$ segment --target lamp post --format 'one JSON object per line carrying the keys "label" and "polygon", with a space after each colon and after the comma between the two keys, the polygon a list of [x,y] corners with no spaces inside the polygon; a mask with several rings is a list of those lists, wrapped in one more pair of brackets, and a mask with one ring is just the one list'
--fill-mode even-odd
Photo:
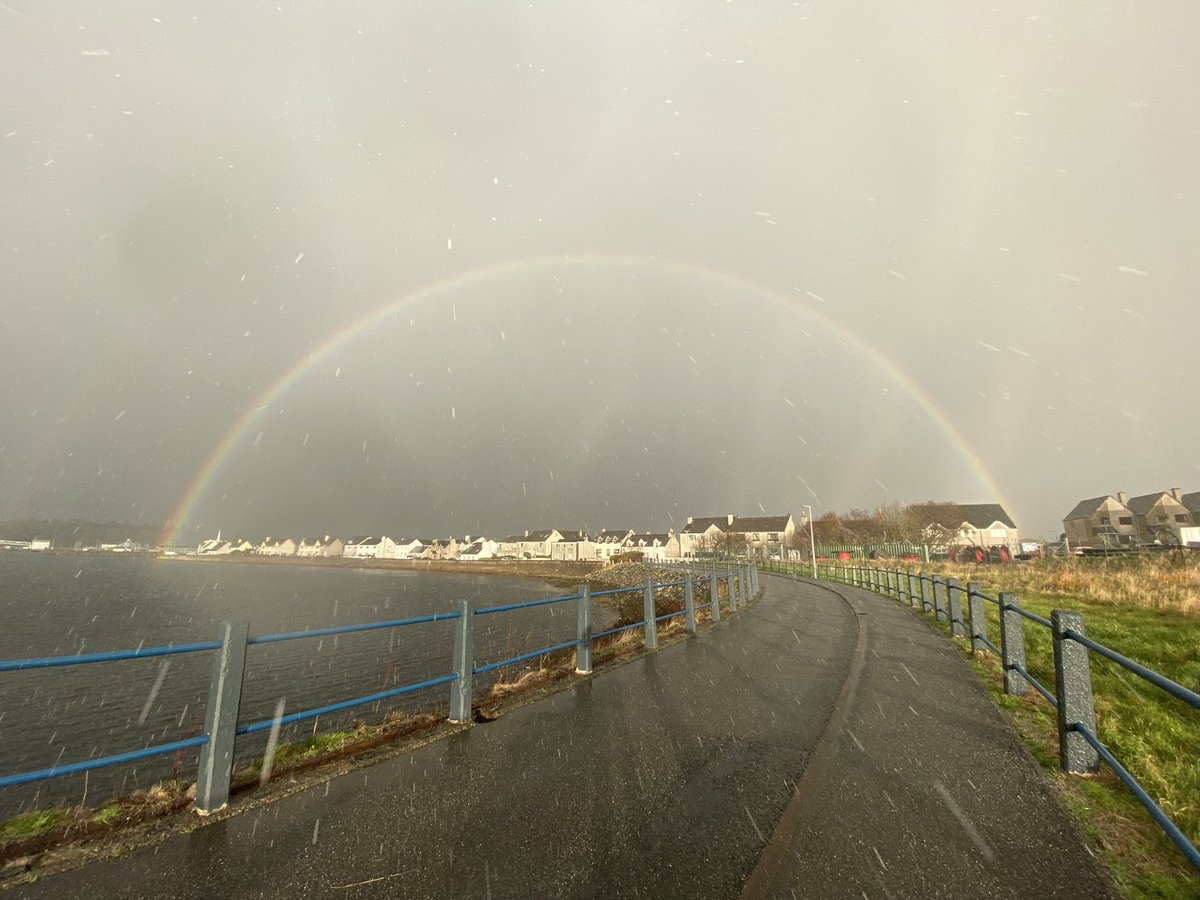
{"label": "lamp post", "polygon": [[816,564],[815,541],[812,517],[812,507],[808,505],[801,506],[807,513],[807,517],[810,535],[810,544],[812,568],[811,567],[810,577],[816,578]]}

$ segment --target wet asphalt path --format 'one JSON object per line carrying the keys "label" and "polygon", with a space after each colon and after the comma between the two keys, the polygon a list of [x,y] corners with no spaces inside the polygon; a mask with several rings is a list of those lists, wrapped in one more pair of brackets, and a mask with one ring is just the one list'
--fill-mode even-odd
{"label": "wet asphalt path", "polygon": [[122,857],[44,879],[11,895],[30,898],[387,897],[808,897],[1095,896],[1107,890],[1027,753],[1012,736],[968,668],[945,639],[896,603],[844,587],[833,589],[764,576],[765,599],[711,630],[435,744]]}

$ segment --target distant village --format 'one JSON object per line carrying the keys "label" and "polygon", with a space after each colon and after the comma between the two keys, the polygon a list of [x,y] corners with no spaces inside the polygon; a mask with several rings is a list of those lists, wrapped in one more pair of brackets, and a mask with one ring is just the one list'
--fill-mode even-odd
{"label": "distant village", "polygon": [[[790,554],[900,556],[919,548],[926,554],[949,555],[964,561],[999,561],[1046,552],[1131,551],[1147,548],[1200,546],[1200,493],[1175,488],[1131,497],[1122,491],[1079,501],[1062,519],[1063,532],[1058,542],[1022,540],[1015,522],[1000,504],[921,503],[884,505],[872,511],[827,512],[809,522],[809,506],[798,520],[790,514],[750,516],[733,515],[688,517],[684,528],[662,532],[638,531],[632,528],[602,529],[594,535],[585,530],[548,528],[515,533],[498,540],[483,536],[432,538],[399,538],[381,534],[365,534],[344,538],[328,534],[308,538],[268,537],[260,541],[224,538],[220,533],[194,547],[160,547],[130,538],[116,543],[29,537],[37,523],[18,523],[0,539],[0,550],[78,550],[96,550],[116,553],[155,552],[171,556],[220,556],[234,554],[277,557],[409,560],[512,560],[607,561],[630,553],[652,561],[690,559],[720,555],[746,555],[769,558]],[[91,532],[121,527],[92,525]]]}
{"label": "distant village", "polygon": [[201,542],[194,553],[209,556],[239,553],[265,556],[334,557],[361,559],[421,560],[426,559],[471,561],[495,559],[508,560],[604,561],[626,554],[636,554],[650,562],[699,557],[735,547],[755,555],[777,555],[796,541],[797,524],[790,514],[752,517],[729,515],[717,517],[690,517],[681,532],[640,532],[633,529],[603,529],[594,535],[585,530],[557,529],[527,530],[498,540],[480,536],[437,538],[395,538],[385,535],[359,535],[344,539],[331,535],[300,539],[269,537],[258,543],[240,539],[213,538]]}

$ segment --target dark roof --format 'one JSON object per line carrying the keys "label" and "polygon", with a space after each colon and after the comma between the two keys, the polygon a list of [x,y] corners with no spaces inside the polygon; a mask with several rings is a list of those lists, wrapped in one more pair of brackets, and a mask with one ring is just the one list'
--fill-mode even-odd
{"label": "dark roof", "polygon": [[380,544],[384,538],[380,537],[367,537],[359,541],[360,545],[365,545],[372,546]]}
{"label": "dark roof", "polygon": [[661,544],[666,544],[669,539],[669,535],[665,533],[642,533],[642,534],[633,534],[630,540],[636,542],[643,542],[647,544],[652,544],[656,540]]}
{"label": "dark roof", "polygon": [[460,551],[460,555],[479,554],[482,550],[482,541],[476,541],[465,549]]}
{"label": "dark roof", "polygon": [[522,535],[509,535],[503,539],[503,543],[517,543],[522,542],[527,539]]}
{"label": "dark roof", "polygon": [[531,532],[526,536],[518,539],[523,542],[543,542],[548,540],[554,532],[554,529],[540,530]]}
{"label": "dark roof", "polygon": [[783,515],[781,516],[739,517],[735,517],[730,530],[737,533],[783,532],[791,515]]}
{"label": "dark roof", "polygon": [[559,534],[562,536],[562,540],[566,542],[575,542],[587,540],[588,537],[587,532],[583,531],[567,530],[568,531],[559,530]]}
{"label": "dark roof", "polygon": [[700,534],[708,530],[708,528],[714,525],[723,531],[729,529],[728,516],[718,516],[716,517],[695,517],[682,529],[682,533],[693,534]]}
{"label": "dark roof", "polygon": [[371,536],[365,535],[359,535],[351,538],[345,543],[348,545],[356,545],[361,544],[369,540]]}
{"label": "dark roof", "polygon": [[1135,515],[1146,515],[1164,496],[1173,499],[1168,492],[1162,491],[1130,498],[1126,505]]}
{"label": "dark roof", "polygon": [[[1000,504],[939,504],[928,508],[931,520],[945,527],[957,528],[965,522],[978,529],[986,527],[998,521],[1010,528],[1017,528]],[[917,512],[926,512],[926,510],[918,507]]]}
{"label": "dark roof", "polygon": [[1110,495],[1104,495],[1099,497],[1081,501],[1064,517],[1064,521],[1088,518],[1095,513],[1103,503],[1110,499],[1117,499]]}
{"label": "dark roof", "polygon": [[632,529],[617,530],[603,529],[595,539],[595,543],[618,544],[623,543],[626,538],[632,533]]}
{"label": "dark roof", "polygon": [[1182,494],[1181,501],[1187,509],[1194,513],[1200,513],[1200,491]]}

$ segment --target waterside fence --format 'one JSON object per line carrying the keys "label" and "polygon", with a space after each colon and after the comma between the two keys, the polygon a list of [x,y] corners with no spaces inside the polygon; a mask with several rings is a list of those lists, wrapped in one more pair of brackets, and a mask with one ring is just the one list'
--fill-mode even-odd
{"label": "waterside fence", "polygon": [[[1053,610],[1049,619],[1022,608],[1016,593],[1000,591],[996,597],[984,593],[976,581],[962,585],[957,579],[908,570],[862,566],[794,564],[771,561],[764,567],[766,571],[840,583],[892,597],[936,618],[938,623],[948,623],[952,636],[969,640],[972,653],[991,652],[1001,658],[1005,694],[1026,695],[1031,687],[1056,710],[1061,767],[1072,773],[1094,773],[1103,759],[1196,869],[1200,871],[1200,851],[1098,737],[1089,659],[1092,652],[1168,693],[1194,709],[1200,709],[1199,694],[1086,636],[1082,614],[1068,610]],[[1026,659],[1025,622],[1048,630],[1052,639],[1055,682],[1052,689],[1030,674]],[[999,645],[993,642],[988,632],[987,605],[999,609]]]}
{"label": "waterside fence", "polygon": [[[318,629],[251,636],[247,623],[222,622],[217,640],[96,653],[0,661],[0,673],[202,653],[214,654],[203,732],[192,737],[30,771],[0,775],[0,789],[13,787],[199,748],[195,808],[205,814],[227,804],[233,777],[236,738],[269,731],[272,745],[283,726],[409,694],[449,686],[449,720],[460,724],[473,721],[474,678],[564,651],[574,651],[576,673],[587,675],[593,671],[593,642],[639,629],[646,649],[657,649],[659,625],[682,617],[687,633],[696,633],[698,613],[706,609],[714,622],[721,621],[722,607],[734,613],[758,593],[758,567],[725,563],[706,570],[682,567],[662,567],[637,587],[592,591],[586,583],[569,595],[477,608],[464,599],[453,609],[429,615]],[[438,622],[451,622],[453,633],[449,672],[425,680],[284,715],[280,705],[273,717],[251,722],[238,721],[250,646],[372,631],[420,626]],[[495,661],[481,663],[475,659],[475,623],[478,617],[511,611],[573,603],[576,608],[576,638]],[[641,593],[643,617],[638,621],[593,633],[592,599]],[[683,588],[683,609],[659,615],[655,594],[667,588]],[[697,595],[707,595],[705,602],[697,602]]]}

